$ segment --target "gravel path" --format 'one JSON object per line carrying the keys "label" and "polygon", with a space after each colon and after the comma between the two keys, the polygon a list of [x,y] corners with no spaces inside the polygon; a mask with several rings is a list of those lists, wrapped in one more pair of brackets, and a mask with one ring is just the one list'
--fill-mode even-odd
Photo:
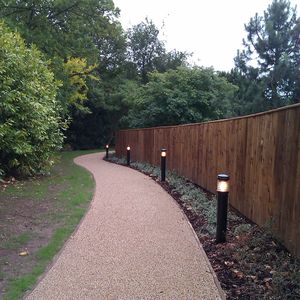
{"label": "gravel path", "polygon": [[89,170],[94,176],[96,183],[96,191],[90,208],[77,230],[68,241],[53,265],[26,299],[30,300],[37,299],[103,299],[107,300],[164,299],[223,299],[222,291],[218,288],[207,259],[189,223],[173,199],[157,184],[147,176],[129,168],[109,163],[102,160],[104,154],[95,153],[76,158],[75,162]]}

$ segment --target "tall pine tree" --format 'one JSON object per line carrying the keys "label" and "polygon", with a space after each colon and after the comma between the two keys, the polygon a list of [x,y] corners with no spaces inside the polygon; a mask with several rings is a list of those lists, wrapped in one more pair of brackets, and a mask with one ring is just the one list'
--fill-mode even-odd
{"label": "tall pine tree", "polygon": [[235,59],[237,70],[247,78],[251,72],[253,75],[253,69],[257,71],[259,81],[263,83],[263,103],[262,107],[271,108],[298,102],[300,102],[300,18],[297,18],[296,7],[292,9],[288,0],[274,0],[265,12],[263,16],[255,15],[245,27],[247,33],[247,37],[243,42],[245,49],[239,53]]}

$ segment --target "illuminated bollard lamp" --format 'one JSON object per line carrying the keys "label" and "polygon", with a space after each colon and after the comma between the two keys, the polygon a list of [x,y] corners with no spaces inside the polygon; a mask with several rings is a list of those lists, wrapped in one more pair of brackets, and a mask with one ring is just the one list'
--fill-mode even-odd
{"label": "illuminated bollard lamp", "polygon": [[130,166],[130,146],[127,146],[127,166]]}
{"label": "illuminated bollard lamp", "polygon": [[226,242],[227,219],[228,202],[229,186],[229,176],[225,174],[219,174],[217,178],[217,222],[216,239],[216,243],[221,243]]}
{"label": "illuminated bollard lamp", "polygon": [[106,143],[106,159],[108,159],[109,147],[108,143],[107,145]]}
{"label": "illuminated bollard lamp", "polygon": [[165,181],[166,173],[166,157],[167,153],[165,148],[161,149],[161,181],[163,182]]}

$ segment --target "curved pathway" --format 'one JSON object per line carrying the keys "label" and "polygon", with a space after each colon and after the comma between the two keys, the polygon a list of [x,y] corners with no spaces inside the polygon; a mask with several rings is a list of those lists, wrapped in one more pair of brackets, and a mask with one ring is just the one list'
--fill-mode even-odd
{"label": "curved pathway", "polygon": [[103,161],[103,154],[95,153],[76,158],[75,162],[89,170],[94,176],[96,183],[95,195],[90,208],[77,230],[67,242],[64,248],[53,265],[26,299],[30,300],[57,299],[103,299],[107,300],[164,299],[205,299],[221,299],[220,290],[215,283],[215,279],[205,255],[189,223],[174,200],[157,184],[150,178],[132,169]]}

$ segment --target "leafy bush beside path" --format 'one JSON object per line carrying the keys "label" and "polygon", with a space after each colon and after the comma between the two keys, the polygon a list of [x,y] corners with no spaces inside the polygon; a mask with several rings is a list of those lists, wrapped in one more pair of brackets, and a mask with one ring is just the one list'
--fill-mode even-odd
{"label": "leafy bush beside path", "polygon": [[3,22],[0,22],[0,133],[0,176],[9,175],[19,176],[22,175],[32,175],[45,170],[52,164],[51,155],[62,146],[63,136],[61,131],[62,123],[60,116],[61,108],[56,99],[56,95],[59,84],[54,78],[53,74],[48,68],[48,63],[44,61],[41,52],[34,47],[27,47],[24,41],[18,33],[11,32]]}

